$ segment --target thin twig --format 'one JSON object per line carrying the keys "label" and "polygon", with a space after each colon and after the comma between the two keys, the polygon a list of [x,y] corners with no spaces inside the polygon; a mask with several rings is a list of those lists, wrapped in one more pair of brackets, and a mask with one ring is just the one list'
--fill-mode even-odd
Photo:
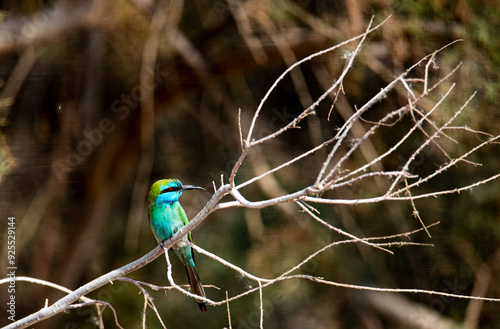
{"label": "thin twig", "polygon": [[338,233],[348,237],[354,240],[354,241],[363,243],[369,246],[374,247],[383,251],[393,254],[393,252],[385,248],[377,246],[376,245],[359,238],[353,235],[333,226],[327,223],[311,211],[308,207],[304,206],[303,202],[297,201],[299,202],[296,202],[301,208],[313,218],[317,221],[331,230],[335,231]]}
{"label": "thin twig", "polygon": [[137,287],[141,292],[144,296],[145,301],[144,305],[143,314],[143,327],[145,327],[146,311],[148,305],[150,306],[158,319],[159,320],[162,327],[166,329],[166,327],[153,301],[153,299],[141,285],[142,283],[129,278],[123,277],[122,277],[117,280],[122,281],[123,281],[131,283]]}

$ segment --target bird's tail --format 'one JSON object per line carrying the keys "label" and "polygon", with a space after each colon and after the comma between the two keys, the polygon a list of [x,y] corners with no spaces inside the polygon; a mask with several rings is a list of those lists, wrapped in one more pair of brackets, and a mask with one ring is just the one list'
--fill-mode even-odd
{"label": "bird's tail", "polygon": [[[188,279],[192,292],[197,295],[202,297],[206,297],[206,295],[203,286],[197,273],[195,268],[192,266],[187,265],[189,266],[185,266],[188,278]],[[207,308],[204,302],[203,301],[197,300],[199,307],[201,312],[207,312]]]}

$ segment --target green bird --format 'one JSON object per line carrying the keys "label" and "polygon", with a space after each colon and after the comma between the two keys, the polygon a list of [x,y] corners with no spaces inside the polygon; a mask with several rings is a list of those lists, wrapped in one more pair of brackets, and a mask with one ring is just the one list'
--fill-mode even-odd
{"label": "green bird", "polygon": [[[151,188],[149,195],[149,207],[148,216],[153,234],[158,242],[163,246],[164,242],[172,237],[179,229],[188,224],[188,220],[184,210],[178,201],[184,190],[200,189],[204,190],[204,188],[190,185],[183,185],[178,179],[163,179],[154,183]],[[192,292],[197,295],[202,297],[206,297],[205,293],[194,263],[194,253],[192,247],[187,242],[193,240],[190,232],[172,247],[172,248],[185,267]],[[199,307],[202,312],[208,312],[204,302],[197,300]]]}

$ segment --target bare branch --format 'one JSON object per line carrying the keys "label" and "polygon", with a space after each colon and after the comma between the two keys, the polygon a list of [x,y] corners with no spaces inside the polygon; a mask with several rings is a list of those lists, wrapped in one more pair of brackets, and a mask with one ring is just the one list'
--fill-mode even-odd
{"label": "bare branch", "polygon": [[90,292],[95,290],[115,280],[144,266],[160,256],[162,252],[162,248],[158,245],[157,247],[144,256],[137,260],[99,277],[80,287],[66,296],[60,299],[50,306],[42,308],[42,309],[4,327],[6,329],[15,329],[26,328],[32,325],[66,310],[70,305]]}
{"label": "bare branch", "polygon": [[166,327],[151,297],[147,292],[142,286],[143,283],[124,277],[122,277],[117,280],[122,281],[123,281],[131,283],[136,286],[140,290],[144,297],[144,305],[142,317],[143,321],[142,320],[144,329],[146,327],[145,323],[147,306],[149,305],[152,309],[159,321],[162,326],[162,327],[166,329]]}
{"label": "bare branch", "polygon": [[317,221],[331,230],[335,231],[338,233],[348,237],[354,240],[354,241],[364,243],[368,245],[387,252],[391,254],[393,254],[393,252],[387,249],[377,246],[376,245],[366,241],[346,232],[335,227],[327,223],[320,218],[312,212],[309,208],[304,206],[303,202],[297,202],[298,205],[313,218]]}
{"label": "bare branch", "polygon": [[[68,306],[67,309],[74,309],[87,306],[93,305],[100,306],[100,305],[104,306],[103,311],[102,309],[103,312],[106,307],[109,307],[113,313],[114,318],[116,326],[119,328],[123,329],[123,327],[119,324],[118,317],[116,311],[112,305],[110,303],[102,301],[99,301],[95,300],[97,301],[86,302],[77,304],[73,304]],[[99,314],[99,320],[102,328],[102,314]]]}
{"label": "bare branch", "polygon": [[[344,79],[353,66],[369,35],[385,23],[387,19],[373,28],[371,21],[364,33],[346,41],[311,55],[291,65],[270,87],[256,109],[244,139],[241,108],[238,112],[238,130],[241,153],[230,173],[227,185],[222,174],[219,188],[213,181],[214,194],[199,213],[170,239],[163,243],[164,250],[159,246],[138,260],[103,275],[73,291],[41,280],[26,278],[15,278],[49,286],[69,294],[55,303],[9,325],[4,328],[25,328],[68,309],[91,305],[98,305],[98,313],[108,305],[113,311],[116,324],[120,326],[114,309],[110,304],[85,297],[88,293],[116,280],[126,281],[135,285],[143,295],[142,327],[146,328],[146,314],[148,307],[152,309],[162,326],[166,327],[151,297],[144,287],[155,290],[174,289],[187,296],[214,306],[226,305],[229,327],[231,323],[229,303],[258,291],[259,295],[259,327],[263,328],[264,310],[264,288],[286,280],[307,280],[320,284],[352,289],[383,292],[418,293],[493,302],[500,302],[497,298],[480,297],[418,289],[382,288],[334,282],[328,279],[302,274],[292,274],[319,255],[333,248],[349,243],[361,244],[392,254],[391,247],[417,246],[434,246],[430,243],[408,241],[410,236],[424,231],[431,238],[429,229],[440,222],[426,225],[418,212],[415,200],[470,190],[500,177],[500,173],[448,190],[433,189],[429,192],[419,193],[418,187],[443,173],[460,162],[479,167],[481,164],[468,159],[471,154],[489,145],[498,144],[500,137],[464,126],[452,126],[455,120],[471,102],[473,94],[443,123],[434,123],[432,119],[453,93],[456,84],[451,84],[426,112],[416,107],[458,72],[460,64],[436,81],[432,77],[432,69],[437,69],[437,57],[439,53],[456,42],[452,42],[426,56],[389,82],[367,102],[345,117],[342,126],[331,137],[316,141],[299,155],[288,158],[241,183],[236,182],[238,172],[247,159],[248,154],[259,144],[272,142],[285,133],[299,126],[317,107],[321,102],[333,92],[342,93]],[[227,290],[224,300],[218,301],[196,295],[174,282],[172,275],[172,268],[167,251],[215,211],[236,207],[258,209],[292,202],[322,226],[341,235],[344,240],[322,243],[320,248],[274,278],[263,278],[191,243],[194,250],[235,271],[257,285],[233,296]],[[305,62],[356,41],[360,41],[349,55],[344,68],[332,84],[325,84],[325,92],[283,127],[271,132],[267,135],[254,139],[258,119],[268,98],[287,74]],[[422,227],[416,230],[379,237],[360,237],[338,228],[321,218],[318,210],[312,204],[332,204],[355,205],[384,202],[385,201],[408,201]],[[314,170],[309,181],[290,193],[283,190],[263,200],[251,201],[242,189],[268,176],[282,172],[286,167],[299,166],[299,161],[314,161]],[[412,126],[406,129],[399,139],[388,145],[386,150],[377,152],[373,146],[373,155],[359,164],[355,157],[376,133],[381,133],[382,127],[389,129],[397,126],[406,117]],[[124,275],[144,266],[164,252],[167,263],[167,276],[170,286],[162,287],[126,278]],[[155,63],[161,33],[166,28],[168,33],[176,30],[175,23],[169,21],[166,13],[157,13],[151,24],[150,37],[144,50],[142,69]],[[433,144],[447,161],[430,174],[422,175],[410,172],[412,163]],[[167,36],[171,42],[179,41],[175,46],[200,74],[206,74],[207,64],[200,54],[188,55],[192,46],[187,38],[179,30],[179,34],[171,33]],[[379,119],[369,121],[363,118],[378,102],[383,102],[395,87],[409,101],[401,107],[384,109]],[[453,131],[475,134],[479,143],[458,156],[446,148],[439,138],[459,144],[459,138],[453,138],[446,133]],[[357,195],[351,199],[332,197],[340,194],[330,192],[364,184],[373,180],[381,184],[374,196]],[[393,170],[384,169],[385,164],[400,152],[404,143],[417,134],[425,136],[425,140],[413,148],[403,160],[401,169]],[[153,117],[154,98],[150,95],[142,101],[143,128],[149,126]],[[142,151],[147,151],[153,137],[152,133],[142,132]],[[246,43],[254,39],[248,25],[241,25]],[[416,69],[425,64],[424,79],[410,77]],[[150,171],[150,163],[146,158],[142,167],[146,173]],[[253,48],[253,55],[259,59],[260,44]],[[241,9],[232,8],[233,16],[242,15]],[[364,125],[360,133],[354,133],[356,125]],[[232,197],[230,201],[220,202],[224,196]],[[412,86],[413,82],[421,87],[420,92]],[[183,3],[176,4],[179,14]],[[0,284],[8,282],[8,279],[1,279]],[[143,188],[137,187],[137,196]],[[82,304],[73,304],[80,299]],[[327,120],[330,125],[329,112]]]}

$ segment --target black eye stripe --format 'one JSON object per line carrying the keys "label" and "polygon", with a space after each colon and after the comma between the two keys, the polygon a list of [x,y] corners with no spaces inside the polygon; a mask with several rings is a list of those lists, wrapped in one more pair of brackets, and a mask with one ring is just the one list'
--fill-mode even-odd
{"label": "black eye stripe", "polygon": [[177,191],[181,189],[178,187],[170,187],[160,192],[160,194],[170,192]]}

